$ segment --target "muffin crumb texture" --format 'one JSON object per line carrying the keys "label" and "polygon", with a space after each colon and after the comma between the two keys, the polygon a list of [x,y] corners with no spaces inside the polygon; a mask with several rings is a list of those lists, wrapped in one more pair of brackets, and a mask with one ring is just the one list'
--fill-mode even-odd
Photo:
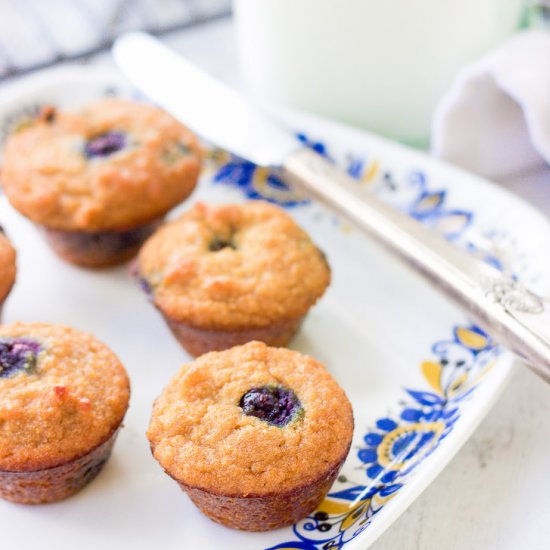
{"label": "muffin crumb texture", "polygon": [[80,458],[107,442],[119,427],[128,405],[129,383],[126,373],[116,356],[103,344],[90,335],[66,327],[36,323],[17,323],[0,326],[0,448],[0,472],[25,472],[54,468]]}
{"label": "muffin crumb texture", "polygon": [[[353,418],[351,406],[344,392],[322,365],[310,357],[282,348],[271,348],[258,341],[224,351],[209,353],[182,367],[156,402],[148,434],[155,457],[166,471],[191,493],[196,489],[224,497],[246,498],[288,496],[319,482],[324,483],[336,473],[348,453],[353,429]],[[254,388],[285,388],[286,395],[279,395],[294,411],[291,419],[278,425],[242,411],[243,398]],[[288,399],[290,389],[296,397]]]}
{"label": "muffin crumb texture", "polygon": [[163,226],[146,242],[139,255],[139,273],[151,289],[154,303],[170,321],[186,323],[190,327],[216,331],[237,331],[289,323],[295,326],[322,294],[330,282],[330,270],[323,255],[306,234],[283,209],[261,201],[253,201],[240,205],[207,205],[200,203],[174,221]]}
{"label": "muffin crumb texture", "polygon": [[2,302],[8,295],[16,279],[16,251],[7,238],[0,227],[0,302]]}
{"label": "muffin crumb texture", "polygon": [[50,229],[93,232],[102,231],[124,231],[162,217],[169,210],[188,196],[195,186],[199,172],[201,153],[197,140],[191,132],[168,114],[151,105],[119,99],[110,98],[100,100],[74,112],[54,110],[50,116],[41,116],[30,125],[10,135],[5,147],[2,171],[2,182],[7,197],[16,209],[36,223]]}

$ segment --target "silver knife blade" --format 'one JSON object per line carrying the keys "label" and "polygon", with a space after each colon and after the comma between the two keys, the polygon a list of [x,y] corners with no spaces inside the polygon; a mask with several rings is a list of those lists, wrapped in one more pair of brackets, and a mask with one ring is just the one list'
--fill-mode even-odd
{"label": "silver knife blade", "polygon": [[137,32],[123,35],[115,42],[112,52],[116,63],[135,86],[206,140],[262,166],[280,166],[288,155],[299,147],[298,141],[278,124],[273,122],[239,94],[202,71],[149,35]]}
{"label": "silver knife blade", "polygon": [[418,222],[382,203],[377,197],[363,190],[346,174],[311,150],[298,146],[292,135],[251,105],[239,94],[210,77],[148,35],[133,33],[117,39],[113,51],[117,64],[131,81],[155,102],[209,141],[259,165],[279,168],[286,179],[340,213],[424,277],[469,314],[471,318],[496,340],[512,350],[546,381],[550,383],[550,303],[488,265],[450,244],[440,236]]}

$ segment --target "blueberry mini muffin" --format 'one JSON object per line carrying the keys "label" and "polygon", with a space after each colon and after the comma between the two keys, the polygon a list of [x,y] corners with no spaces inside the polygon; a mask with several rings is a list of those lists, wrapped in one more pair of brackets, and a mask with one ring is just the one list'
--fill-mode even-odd
{"label": "blueberry mini muffin", "polygon": [[259,340],[274,346],[285,346],[297,330],[305,314],[324,292],[330,281],[330,269],[323,254],[312,242],[306,233],[279,207],[260,201],[252,201],[244,204],[220,205],[198,204],[176,220],[163,226],[145,243],[138,257],[138,272],[143,286],[149,293],[154,304],[162,313],[176,337],[191,354],[199,355],[208,351],[224,349],[253,340]]}
{"label": "blueberry mini muffin", "polygon": [[2,181],[8,199],[17,210],[43,228],[50,243],[61,257],[79,266],[97,267],[119,263],[133,256],[169,210],[188,196],[195,187],[200,167],[200,151],[196,140],[190,131],[166,113],[150,105],[118,99],[104,99],[73,113],[45,109],[34,122],[9,136],[5,147],[2,175]]}
{"label": "blueberry mini muffin", "polygon": [[15,281],[16,275],[16,252],[0,226],[0,318],[1,316],[3,304],[11,290]]}
{"label": "blueberry mini muffin", "polygon": [[215,521],[234,528],[255,531],[269,530],[288,525],[306,516],[316,508],[330,488],[349,451],[353,429],[352,408],[344,392],[321,364],[310,357],[282,348],[271,348],[260,342],[252,342],[221,352],[211,352],[182,367],[155,403],[148,434],[154,456],[167,473],[176,480],[202,512]]}
{"label": "blueberry mini muffin", "polygon": [[115,355],[104,345],[91,336],[67,327],[34,323],[17,323],[0,327],[0,497],[15,502],[32,504],[61,500],[75,493],[95,477],[109,458],[115,439],[128,405],[129,393],[129,382],[124,369]]}

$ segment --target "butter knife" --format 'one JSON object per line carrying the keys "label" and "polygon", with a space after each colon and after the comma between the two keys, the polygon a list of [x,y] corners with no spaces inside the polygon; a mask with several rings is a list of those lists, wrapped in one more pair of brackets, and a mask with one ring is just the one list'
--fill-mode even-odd
{"label": "butter knife", "polygon": [[284,179],[342,215],[427,279],[462,309],[497,342],[512,351],[545,380],[550,382],[550,302],[537,295],[519,282],[505,276],[498,270],[448,243],[443,237],[411,218],[397,211],[363,190],[346,174],[315,152],[298,144],[292,133],[267,115],[237,92],[216,80],[149,35],[142,33],[128,33],[117,40],[112,49],[115,62],[129,80],[148,97],[208,141],[258,165],[280,170]]}

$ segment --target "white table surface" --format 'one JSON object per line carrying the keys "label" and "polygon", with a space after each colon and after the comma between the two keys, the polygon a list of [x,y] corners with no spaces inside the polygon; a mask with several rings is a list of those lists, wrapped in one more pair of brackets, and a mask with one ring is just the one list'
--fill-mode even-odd
{"label": "white table surface", "polygon": [[[550,476],[546,468],[550,466],[550,388],[524,368],[518,368],[508,388],[472,437],[438,478],[371,548],[375,550],[485,550],[550,549]],[[237,87],[241,86],[234,42],[234,31],[230,19],[166,36],[166,42],[219,78]],[[504,184],[550,215],[550,168],[546,173],[532,175]],[[110,64],[109,56],[101,55],[93,63]]]}

